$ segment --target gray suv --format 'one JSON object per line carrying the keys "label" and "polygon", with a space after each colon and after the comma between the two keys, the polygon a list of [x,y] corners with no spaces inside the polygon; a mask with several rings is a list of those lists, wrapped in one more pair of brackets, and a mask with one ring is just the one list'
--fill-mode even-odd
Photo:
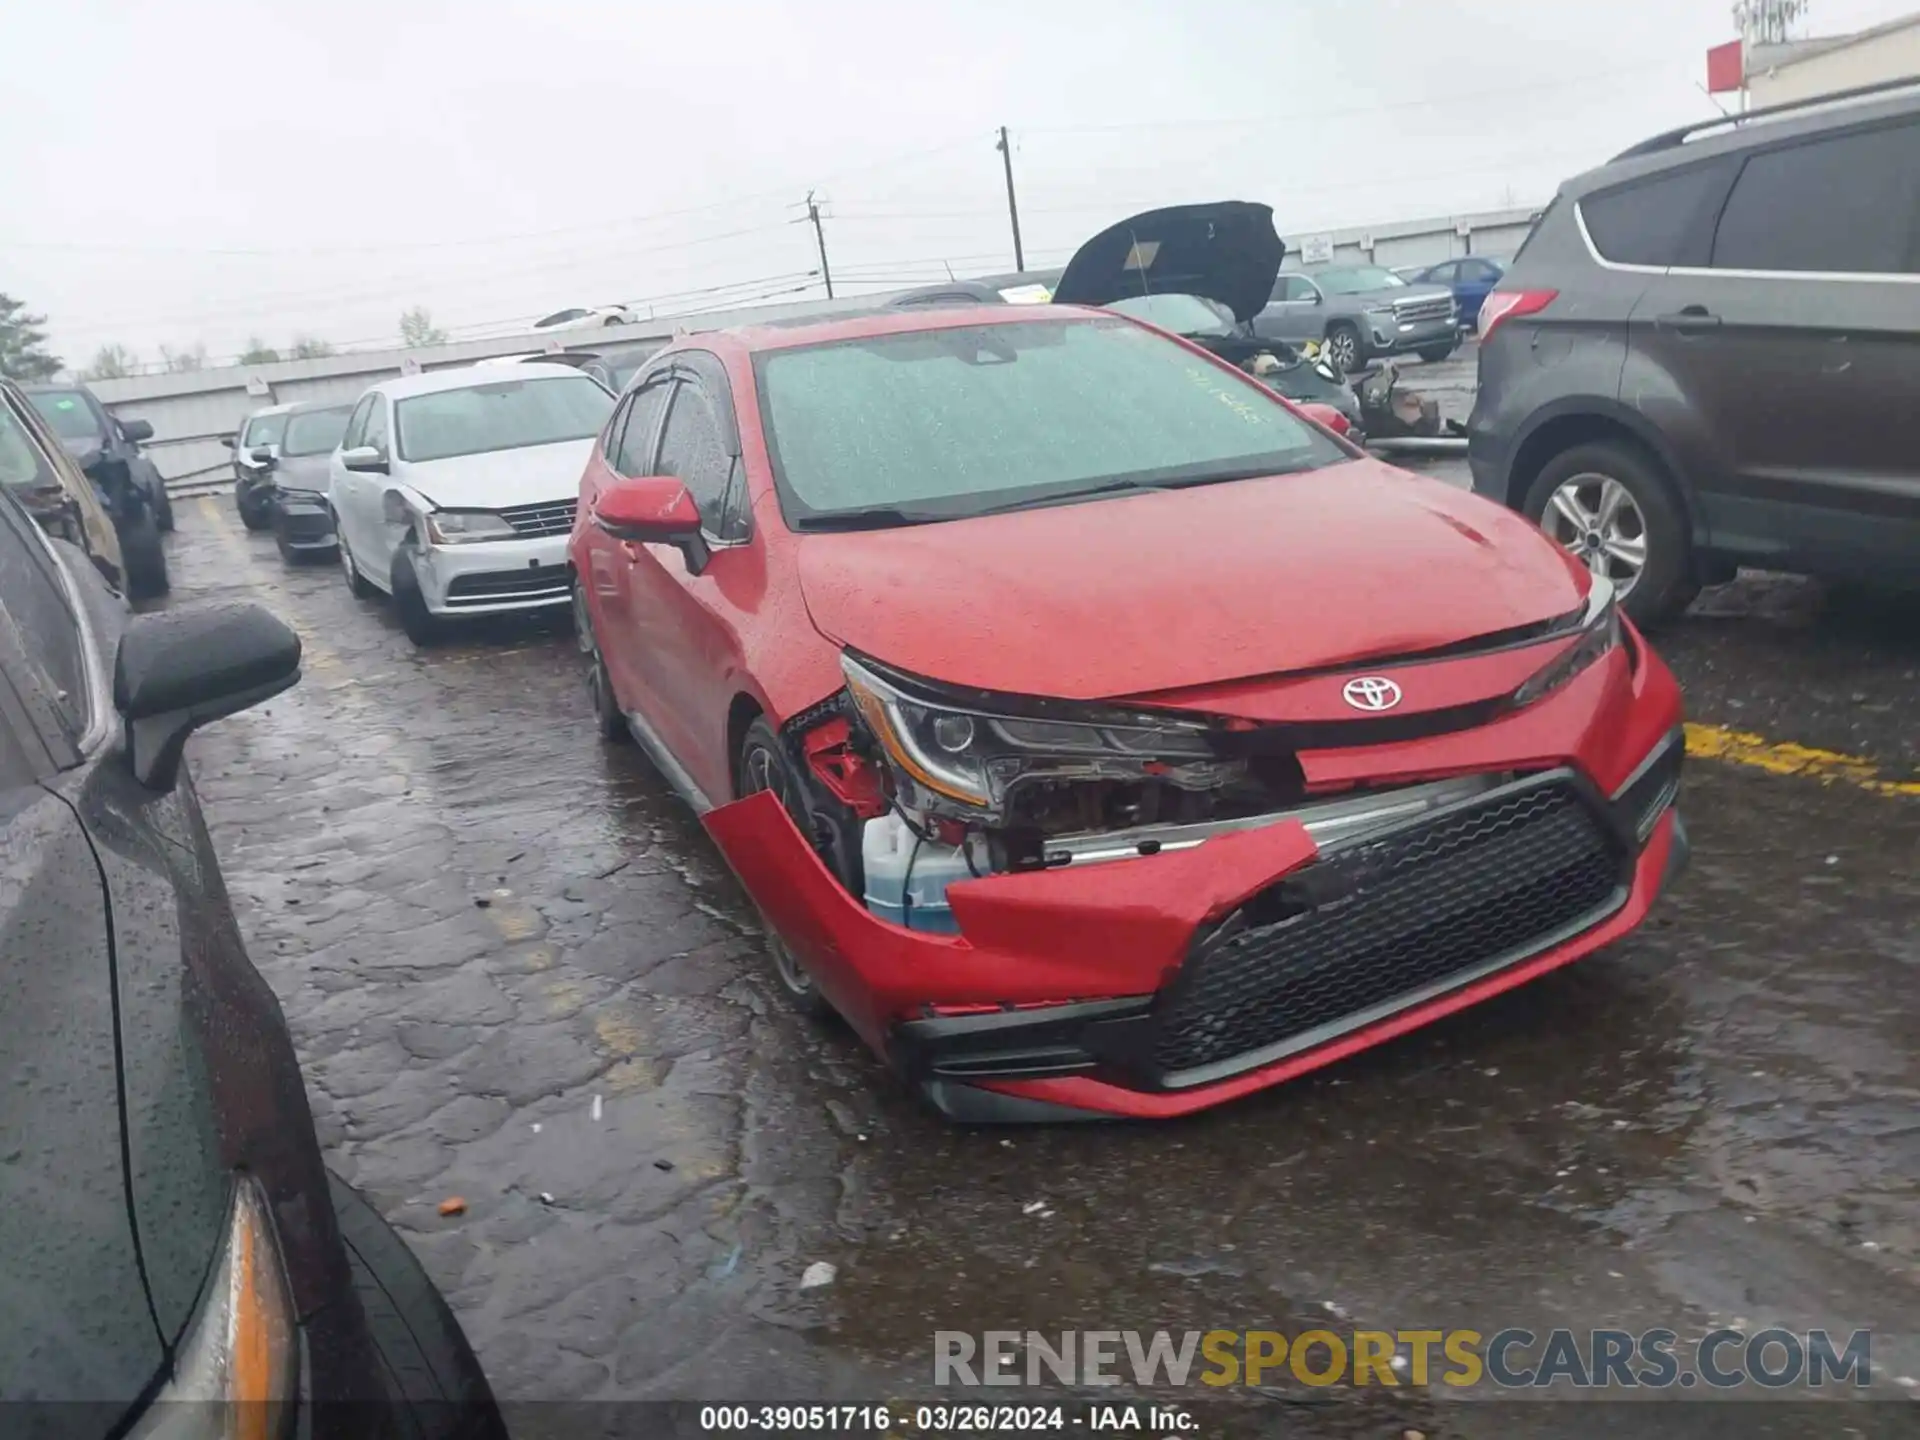
{"label": "gray suv", "polygon": [[1911,584],[1920,574],[1920,79],[1909,79],[1660,134],[1563,186],[1480,313],[1479,389],[1469,428],[1474,489],[1532,516],[1595,571],[1613,579],[1635,619],[1653,622],[1685,607],[1702,584],[1728,580],[1738,565]]}
{"label": "gray suv", "polygon": [[1351,373],[1373,356],[1412,352],[1429,361],[1445,360],[1458,344],[1458,308],[1450,288],[1429,284],[1412,284],[1390,270],[1376,265],[1344,264],[1280,274],[1275,281],[1270,301],[1252,321],[1255,334],[1262,340],[1292,342],[1323,339],[1340,368]]}

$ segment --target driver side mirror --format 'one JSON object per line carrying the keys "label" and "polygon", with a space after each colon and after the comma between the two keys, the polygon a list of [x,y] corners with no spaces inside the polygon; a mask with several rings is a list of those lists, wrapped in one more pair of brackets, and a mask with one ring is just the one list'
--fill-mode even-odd
{"label": "driver side mirror", "polygon": [[137,616],[129,623],[118,646],[114,677],[114,701],[124,720],[126,745],[135,779],[150,789],[164,794],[176,786],[186,738],[200,726],[257,704],[292,686],[298,680],[302,643],[293,631],[264,607],[250,602],[223,602]]}
{"label": "driver side mirror", "polygon": [[605,533],[626,543],[664,543],[679,547],[691,574],[702,574],[710,558],[697,505],[683,481],[671,476],[617,477],[601,490],[593,506],[593,521]]}
{"label": "driver side mirror", "polygon": [[376,446],[362,445],[341,452],[341,464],[349,472],[386,474],[391,473],[387,455]]}
{"label": "driver side mirror", "polygon": [[265,468],[270,468],[276,463],[270,447],[260,446],[249,450],[246,455],[248,462],[258,467]]}
{"label": "driver side mirror", "polygon": [[155,432],[151,423],[143,418],[118,422],[123,439],[130,443],[138,443],[151,440]]}

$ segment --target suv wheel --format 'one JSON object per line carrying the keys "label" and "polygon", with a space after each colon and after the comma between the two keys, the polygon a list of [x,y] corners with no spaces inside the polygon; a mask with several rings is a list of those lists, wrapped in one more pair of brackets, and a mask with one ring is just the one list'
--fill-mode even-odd
{"label": "suv wheel", "polygon": [[1349,375],[1358,370],[1364,358],[1359,332],[1351,324],[1338,323],[1328,328],[1325,344],[1330,356],[1340,371]]}
{"label": "suv wheel", "polygon": [[1612,579],[1625,610],[1637,624],[1652,624],[1684,610],[1699,590],[1687,524],[1670,486],[1655,462],[1635,446],[1613,440],[1578,445],[1552,458],[1535,479],[1524,500],[1523,511],[1596,574]]}

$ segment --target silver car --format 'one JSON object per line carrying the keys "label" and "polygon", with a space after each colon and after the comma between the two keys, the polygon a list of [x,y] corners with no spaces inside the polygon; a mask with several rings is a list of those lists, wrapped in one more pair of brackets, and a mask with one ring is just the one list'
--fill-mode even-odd
{"label": "silver car", "polygon": [[1414,285],[1382,266],[1347,264],[1279,274],[1275,281],[1270,301],[1253,321],[1254,333],[1263,340],[1294,342],[1322,339],[1340,368],[1351,373],[1375,356],[1412,352],[1429,361],[1445,360],[1458,344],[1458,308],[1450,290],[1435,284]]}

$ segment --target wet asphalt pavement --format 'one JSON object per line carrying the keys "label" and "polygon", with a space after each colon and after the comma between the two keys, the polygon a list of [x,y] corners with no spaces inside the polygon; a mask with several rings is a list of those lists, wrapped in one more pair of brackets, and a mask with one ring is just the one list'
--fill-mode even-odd
{"label": "wet asphalt pavement", "polygon": [[[1696,846],[1693,870],[1628,942],[1501,999],[1278,1090],[1178,1124],[961,1132],[922,1112],[848,1035],[788,1015],[764,972],[751,909],[693,818],[632,750],[597,742],[572,637],[552,624],[498,624],[417,653],[382,603],[353,601],[333,566],[288,568],[221,498],[184,503],[172,553],[176,599],[254,596],[297,624],[308,648],[300,686],[197,737],[190,758],[247,942],[288,1013],[328,1158],[398,1225],[450,1298],[504,1400],[669,1398],[866,1401],[929,1390],[933,1330],[1433,1328],[1671,1327],[1690,1339],[1719,1323],[1874,1329],[1875,1406],[1666,1406],[1477,1404],[1402,1390],[1309,1390],[1289,1380],[1247,1401],[1247,1435],[1894,1434],[1920,1417],[1899,1378],[1920,1375],[1920,801],[1845,772],[1809,779],[1750,756],[1694,763],[1683,798]],[[1726,588],[1660,643],[1689,686],[1693,720],[1860,756],[1882,780],[1915,780],[1920,623],[1764,576]],[[839,1267],[833,1285],[801,1292],[802,1270],[820,1259]]]}

